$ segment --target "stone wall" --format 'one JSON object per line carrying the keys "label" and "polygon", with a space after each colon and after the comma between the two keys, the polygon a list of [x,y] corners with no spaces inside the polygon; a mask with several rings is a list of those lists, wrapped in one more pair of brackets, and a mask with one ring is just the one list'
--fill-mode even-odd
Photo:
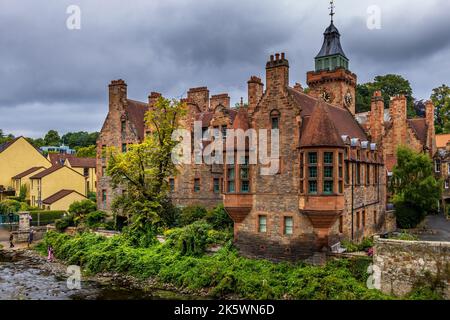
{"label": "stone wall", "polygon": [[375,237],[374,265],[379,268],[381,277],[381,291],[388,294],[393,294],[397,296],[403,296],[407,294],[412,290],[415,283],[423,278],[428,272],[435,277],[440,279],[443,289],[443,293],[446,298],[450,300],[450,242],[403,241],[398,240],[382,239]]}

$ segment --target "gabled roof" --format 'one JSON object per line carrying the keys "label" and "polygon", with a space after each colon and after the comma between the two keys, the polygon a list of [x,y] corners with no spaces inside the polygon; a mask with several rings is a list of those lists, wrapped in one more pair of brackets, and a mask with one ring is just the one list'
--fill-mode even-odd
{"label": "gabled roof", "polygon": [[127,103],[125,107],[125,110],[128,116],[129,121],[134,125],[137,131],[138,139],[143,141],[145,134],[145,114],[149,109],[148,104],[143,102],[127,99]]}
{"label": "gabled roof", "polygon": [[[358,122],[355,119],[349,110],[323,102],[323,104],[329,115],[337,131],[339,136],[348,136],[351,138],[357,138],[363,141],[369,140],[365,132]],[[288,88],[288,92],[293,98],[295,103],[301,110],[301,116],[304,120],[308,117],[312,117],[316,107],[318,99],[315,98],[292,88]]]}
{"label": "gabled roof", "polygon": [[310,117],[306,126],[302,131],[300,142],[300,147],[325,147],[329,146],[336,147],[345,147],[344,143],[332,119],[328,109],[323,100],[319,99],[316,104],[314,111]]}
{"label": "gabled roof", "polygon": [[46,204],[50,205],[56,202],[73,193],[76,193],[84,197],[86,197],[85,196],[78,192],[74,190],[62,190],[58,192],[47,198],[43,200],[43,203]]}
{"label": "gabled roof", "polygon": [[44,169],[44,167],[33,167],[23,172],[16,175],[17,176],[12,177],[12,179],[20,179],[25,177],[41,169]]}
{"label": "gabled roof", "polygon": [[53,165],[53,166],[36,174],[29,178],[32,179],[40,179],[51,174],[52,173],[57,171],[63,168],[65,166],[61,165]]}
{"label": "gabled roof", "polygon": [[53,153],[49,153],[49,155],[48,156],[52,165],[63,165],[66,159],[73,158],[75,157],[75,155],[69,154]]}
{"label": "gabled roof", "polygon": [[413,119],[409,119],[407,120],[417,137],[421,142],[424,145],[426,145],[427,135],[427,128],[426,119],[424,118],[415,118]]}
{"label": "gabled roof", "polygon": [[0,153],[4,151],[22,137],[17,137],[10,141],[6,142],[2,144],[0,144]]}

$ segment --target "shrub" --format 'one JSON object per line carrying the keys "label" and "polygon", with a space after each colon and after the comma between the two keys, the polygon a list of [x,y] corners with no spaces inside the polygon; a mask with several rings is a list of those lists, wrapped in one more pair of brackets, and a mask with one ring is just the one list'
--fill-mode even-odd
{"label": "shrub", "polygon": [[182,209],[180,214],[179,221],[178,225],[182,227],[185,226],[189,225],[206,217],[207,211],[204,207],[200,206],[187,206]]}
{"label": "shrub", "polygon": [[85,215],[89,213],[93,212],[97,210],[96,203],[88,199],[80,201],[78,201],[71,204],[68,211],[72,214],[79,215]]}
{"label": "shrub", "polygon": [[233,227],[233,222],[225,210],[223,203],[207,213],[205,219],[214,229],[219,230],[228,229]]}
{"label": "shrub", "polygon": [[417,236],[414,235],[409,233],[406,231],[401,231],[403,232],[399,235],[392,237],[392,239],[407,241],[417,241],[419,240]]}
{"label": "shrub", "polygon": [[374,246],[373,239],[374,238],[364,238],[360,243],[356,243],[349,241],[342,241],[342,245],[346,250],[347,252],[351,253],[355,252],[366,251]]}
{"label": "shrub", "polygon": [[32,222],[35,223],[39,222],[40,225],[44,225],[53,223],[57,220],[62,218],[64,216],[65,212],[66,211],[40,211],[36,210],[34,211],[30,211],[30,214],[32,218]]}
{"label": "shrub", "polygon": [[408,229],[416,227],[426,216],[426,212],[415,206],[411,203],[405,202],[397,202],[395,206],[395,213],[398,227],[402,229]]}
{"label": "shrub", "polygon": [[206,248],[208,244],[208,234],[211,229],[210,225],[203,221],[197,221],[192,224],[187,226],[183,228],[175,229],[170,231],[165,235],[168,235],[167,244],[172,247],[176,248],[182,255],[200,255],[204,253]]}
{"label": "shrub", "polygon": [[57,230],[60,232],[64,232],[68,227],[72,227],[75,226],[75,217],[73,214],[69,214],[59,219],[58,218],[55,222],[56,231]]}
{"label": "shrub", "polygon": [[96,203],[97,199],[96,198],[96,193],[94,192],[88,192],[87,198],[93,202]]}
{"label": "shrub", "polygon": [[8,199],[0,202],[0,214],[7,214],[12,211],[13,213],[17,213],[21,208],[22,203],[16,200]]}
{"label": "shrub", "polygon": [[97,227],[104,222],[107,215],[105,212],[101,211],[93,211],[95,212],[91,212],[86,215],[84,220],[83,221],[88,227],[93,228]]}

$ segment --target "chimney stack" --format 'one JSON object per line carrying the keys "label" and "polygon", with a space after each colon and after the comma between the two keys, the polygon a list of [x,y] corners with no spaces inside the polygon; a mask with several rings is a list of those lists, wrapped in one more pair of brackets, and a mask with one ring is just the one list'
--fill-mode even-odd
{"label": "chimney stack", "polygon": [[258,103],[259,102],[263,95],[264,85],[261,80],[261,79],[255,76],[252,76],[248,82],[248,107],[249,113],[253,113]]}
{"label": "chimney stack", "polygon": [[384,101],[382,96],[381,91],[375,91],[373,96],[371,100],[371,109],[370,113],[369,120],[370,133],[372,138],[372,142],[374,142],[378,144],[382,144],[382,139],[384,135]]}
{"label": "chimney stack", "polygon": [[208,111],[209,109],[209,101],[210,103],[209,95],[209,91],[207,87],[199,87],[197,88],[192,88],[188,90],[187,96],[188,102],[197,105],[199,109],[203,112]]}
{"label": "chimney stack", "polygon": [[123,106],[128,102],[126,102],[127,98],[127,85],[124,80],[121,79],[117,80],[113,80],[109,85],[109,109],[112,110],[114,109],[117,110],[124,107]]}
{"label": "chimney stack", "polygon": [[425,118],[426,118],[427,132],[427,146],[429,149],[431,157],[433,157],[434,156],[437,149],[436,145],[435,136],[435,107],[432,101],[428,100],[425,104],[426,108],[425,109],[426,113]]}
{"label": "chimney stack", "polygon": [[270,61],[267,62],[266,67],[266,86],[267,90],[273,90],[279,88],[286,88],[289,84],[289,63],[286,58],[284,53],[275,53],[275,60],[273,60],[273,55],[270,56]]}
{"label": "chimney stack", "polygon": [[148,97],[148,101],[150,108],[154,106],[160,97],[162,97],[161,93],[155,92],[151,92],[149,96]]}

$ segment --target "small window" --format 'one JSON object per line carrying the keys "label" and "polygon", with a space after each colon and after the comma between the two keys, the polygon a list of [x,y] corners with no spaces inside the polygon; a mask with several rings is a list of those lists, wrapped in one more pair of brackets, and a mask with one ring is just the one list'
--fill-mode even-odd
{"label": "small window", "polygon": [[365,210],[363,211],[362,212],[362,227],[365,228],[366,224],[366,214]]}
{"label": "small window", "polygon": [[279,129],[280,114],[278,110],[274,110],[270,113],[271,125],[272,129]]}
{"label": "small window", "polygon": [[333,192],[333,181],[324,181],[324,194],[332,194]]}
{"label": "small window", "polygon": [[127,121],[123,120],[121,122],[121,131],[123,134],[126,130],[126,122]]}
{"label": "small window", "polygon": [[85,177],[89,176],[89,168],[84,168],[83,171],[83,173]]}
{"label": "small window", "polygon": [[279,118],[277,117],[273,117],[271,118],[272,128],[273,130],[278,129],[279,129]]}
{"label": "small window", "polygon": [[314,165],[317,164],[317,153],[309,153],[308,155],[309,159],[309,163],[310,165]]}
{"label": "small window", "polygon": [[169,181],[170,192],[174,192],[175,190],[175,180],[174,178],[170,178]]}
{"label": "small window", "polygon": [[292,235],[293,233],[293,217],[285,217],[284,220],[284,234],[287,235]]}
{"label": "small window", "polygon": [[267,216],[259,216],[259,222],[258,231],[261,233],[266,233],[267,231]]}
{"label": "small window", "polygon": [[127,145],[128,144],[124,143],[122,145],[122,153],[126,153],[127,151]]}
{"label": "small window", "polygon": [[310,194],[317,194],[317,181],[309,181],[309,190],[308,190]]}
{"label": "small window", "polygon": [[213,189],[214,193],[218,194],[219,192],[220,194],[220,179],[218,178],[214,178],[213,183]]}
{"label": "small window", "polygon": [[227,173],[227,179],[228,187],[227,189],[229,193],[231,193],[235,192],[235,169],[233,168],[228,168]]}
{"label": "small window", "polygon": [[324,170],[324,177],[327,178],[333,178],[333,167],[325,167]]}
{"label": "small window", "polygon": [[344,225],[344,219],[342,215],[339,218],[339,233],[343,234],[341,233],[343,233]]}
{"label": "small window", "polygon": [[331,152],[325,152],[324,155],[324,163],[327,164],[331,164],[332,166],[333,162],[333,153]]}
{"label": "small window", "polygon": [[435,172],[439,173],[440,171],[441,173],[441,164],[440,160],[436,160],[435,163]]}
{"label": "small window", "polygon": [[102,201],[105,203],[107,199],[107,192],[108,191],[104,190],[102,192]]}
{"label": "small window", "polygon": [[309,170],[309,177],[312,178],[317,178],[317,167],[310,167]]}
{"label": "small window", "polygon": [[194,179],[194,191],[195,193],[199,193],[200,191],[200,180],[201,179],[198,178]]}

